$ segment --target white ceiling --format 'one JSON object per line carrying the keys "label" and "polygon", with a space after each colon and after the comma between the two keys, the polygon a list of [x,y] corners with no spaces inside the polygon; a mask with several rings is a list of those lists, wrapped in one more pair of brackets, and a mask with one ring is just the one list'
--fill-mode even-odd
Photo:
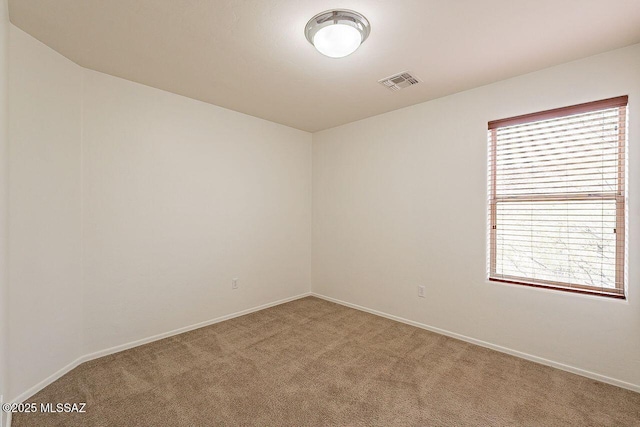
{"label": "white ceiling", "polygon": [[[82,66],[311,132],[324,129],[586,56],[640,42],[640,0],[332,0],[10,0],[10,17],[14,24]],[[352,56],[340,59],[327,58],[317,52],[306,40],[303,33],[306,22],[317,13],[330,8],[346,8],[358,11],[370,20],[373,29],[369,38]],[[396,92],[389,91],[377,83],[378,79],[406,70],[414,72],[424,83]]]}

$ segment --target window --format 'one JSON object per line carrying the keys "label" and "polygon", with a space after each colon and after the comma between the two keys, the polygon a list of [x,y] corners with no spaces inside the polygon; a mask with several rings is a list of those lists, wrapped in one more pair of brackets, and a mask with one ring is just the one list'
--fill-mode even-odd
{"label": "window", "polygon": [[624,298],[625,292],[625,226],[626,218],[625,165],[627,96],[494,121],[488,124],[489,160],[489,227],[488,274],[490,280]]}

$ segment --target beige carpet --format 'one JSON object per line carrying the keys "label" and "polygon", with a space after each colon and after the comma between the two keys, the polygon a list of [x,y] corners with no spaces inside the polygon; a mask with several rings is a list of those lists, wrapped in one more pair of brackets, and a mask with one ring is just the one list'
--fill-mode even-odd
{"label": "beige carpet", "polygon": [[37,402],[87,402],[87,414],[16,414],[13,426],[249,426],[320,426],[337,425],[360,426],[640,426],[640,394],[625,390],[318,299],[309,297],[85,363],[46,388],[28,401]]}

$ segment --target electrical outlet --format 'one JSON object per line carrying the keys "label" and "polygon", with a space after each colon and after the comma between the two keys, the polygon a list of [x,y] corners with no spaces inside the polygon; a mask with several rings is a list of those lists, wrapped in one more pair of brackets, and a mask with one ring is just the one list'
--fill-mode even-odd
{"label": "electrical outlet", "polygon": [[238,278],[233,278],[232,281],[232,289],[238,289]]}
{"label": "electrical outlet", "polygon": [[425,286],[418,286],[418,296],[422,298],[425,298]]}

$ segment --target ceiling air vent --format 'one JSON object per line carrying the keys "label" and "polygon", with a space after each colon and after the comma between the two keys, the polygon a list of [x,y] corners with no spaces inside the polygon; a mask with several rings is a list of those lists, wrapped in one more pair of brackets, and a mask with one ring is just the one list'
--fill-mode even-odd
{"label": "ceiling air vent", "polygon": [[380,80],[378,82],[392,91],[396,91],[419,83],[421,81],[416,77],[407,71],[405,72],[399,73]]}

